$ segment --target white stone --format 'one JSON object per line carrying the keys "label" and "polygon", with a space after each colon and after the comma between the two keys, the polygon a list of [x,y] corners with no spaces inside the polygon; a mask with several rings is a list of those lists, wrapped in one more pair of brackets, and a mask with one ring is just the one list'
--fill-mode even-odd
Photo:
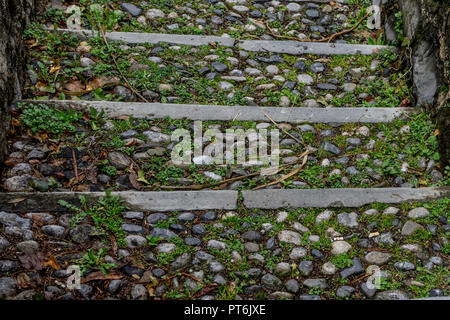
{"label": "white stone", "polygon": [[308,74],[301,74],[297,76],[297,80],[298,82],[306,85],[310,85],[314,83],[314,79]]}
{"label": "white stone", "polygon": [[165,16],[164,12],[162,10],[156,9],[149,9],[146,13],[146,17],[150,20],[152,20],[160,18],[164,18]]}
{"label": "white stone", "polygon": [[345,241],[336,241],[332,243],[332,248],[331,253],[334,255],[338,255],[343,254],[347,252],[352,248],[350,244]]}

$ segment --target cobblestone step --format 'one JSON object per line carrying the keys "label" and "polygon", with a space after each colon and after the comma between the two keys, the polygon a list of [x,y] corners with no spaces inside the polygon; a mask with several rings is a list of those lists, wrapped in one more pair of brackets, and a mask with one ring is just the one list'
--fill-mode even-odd
{"label": "cobblestone step", "polygon": [[[448,216],[442,209],[448,205],[448,199],[390,205],[381,203],[358,207],[326,208],[304,208],[280,210],[247,209],[241,206],[235,210],[151,211],[131,211],[112,197],[95,202],[77,205],[78,211],[65,203],[57,213],[58,204],[48,205],[50,211],[42,212],[28,209],[23,202],[33,205],[33,198],[49,196],[33,194],[6,213],[0,209],[0,295],[13,300],[33,299],[60,300],[95,300],[99,299],[130,300],[170,299],[203,300],[244,300],[267,299],[299,300],[350,299],[401,300],[417,298],[448,300]],[[79,266],[82,273],[81,286],[72,290],[66,286],[71,275],[70,266]],[[109,224],[99,224],[104,209],[110,214]],[[71,199],[56,195],[51,201]],[[383,279],[383,286],[378,286],[376,280]],[[36,274],[47,277],[45,283]],[[98,268],[109,272],[104,275]],[[233,289],[237,285],[240,291]]]}
{"label": "cobblestone step", "polygon": [[[437,162],[437,145],[434,126],[427,115],[410,110],[368,108],[345,109],[342,113],[336,108],[315,109],[199,106],[132,103],[57,101],[34,101],[30,103],[19,103],[13,111],[16,119],[12,124],[4,176],[0,183],[6,191],[104,191],[110,188],[118,190],[162,190],[206,188],[236,190],[259,187],[281,189],[412,187],[440,186],[448,184],[448,178]],[[266,176],[262,170],[270,165],[281,170]],[[282,176],[294,171],[304,161],[301,171],[281,181]],[[253,152],[255,159],[250,158],[250,144],[258,146]],[[214,142],[207,134],[215,136]],[[180,157],[189,150],[191,154]],[[423,148],[416,148],[420,142]]]}
{"label": "cobblestone step", "polygon": [[[377,30],[369,30],[363,27],[368,18],[363,19],[367,4],[354,2],[349,4],[325,1],[243,1],[226,0],[222,1],[200,0],[192,3],[179,0],[169,2],[153,3],[143,5],[138,1],[131,1],[125,4],[117,1],[109,1],[108,8],[115,11],[106,18],[108,31],[171,34],[214,35],[224,35],[238,39],[284,40],[289,39],[296,39],[304,41],[315,41],[329,37],[350,28],[360,21],[361,26],[347,33],[335,37],[335,41],[359,43],[368,43],[369,37],[377,38]],[[82,6],[83,10],[80,15],[78,28],[89,29],[98,29],[97,23],[105,21],[96,21],[95,16],[89,6]],[[55,25],[62,28],[67,27],[67,21],[71,15],[64,6],[51,9],[60,12],[61,18],[57,21],[51,21],[45,13],[40,20],[53,28]],[[105,5],[99,12],[105,11]]]}
{"label": "cobblestone step", "polygon": [[[240,43],[248,50],[220,45],[211,45],[212,39],[201,36],[197,42],[188,37],[181,45],[157,44],[160,34],[149,43],[125,45],[117,41],[111,41],[107,47],[101,38],[89,38],[85,43],[67,33],[60,33],[56,43],[52,33],[34,29],[29,40],[41,44],[30,49],[29,82],[24,96],[39,99],[119,100],[129,102],[139,101],[212,105],[242,105],[296,107],[402,107],[413,105],[410,90],[402,73],[392,72],[397,56],[390,48],[374,46],[324,43],[304,43],[288,41],[245,41]],[[111,56],[110,51],[114,52],[115,60]],[[225,40],[235,41],[230,38],[220,38]]]}

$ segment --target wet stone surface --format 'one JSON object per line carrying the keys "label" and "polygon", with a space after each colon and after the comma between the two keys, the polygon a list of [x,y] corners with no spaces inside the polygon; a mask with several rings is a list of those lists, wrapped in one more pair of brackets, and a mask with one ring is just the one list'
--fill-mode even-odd
{"label": "wet stone surface", "polygon": [[[57,222],[59,214],[32,213],[46,218],[29,220],[27,213],[20,214],[0,212],[0,294],[5,298],[26,299],[42,298],[52,300],[71,298],[84,300],[97,299],[201,299],[205,296],[220,299],[397,299],[448,295],[448,254],[432,244],[438,242],[448,249],[447,225],[443,223],[441,208],[448,206],[448,198],[430,203],[405,204],[396,208],[378,204],[371,207],[353,208],[358,224],[357,228],[341,225],[337,218],[349,209],[305,209],[291,210],[287,216],[280,212],[255,210],[187,212],[166,212],[167,219],[154,219],[162,215],[154,212],[125,212],[118,215],[124,233],[116,231],[107,237],[97,229],[89,216],[79,226],[90,226],[90,232],[76,231],[79,227]],[[83,279],[99,279],[83,284],[78,290],[70,291],[60,285],[70,275],[66,270],[72,264],[84,266]],[[413,222],[423,227],[435,226],[435,235],[425,235],[418,228],[413,234],[400,235],[401,226]],[[379,268],[387,286],[369,290],[365,278]],[[378,242],[374,232],[395,234],[395,244],[386,246]],[[14,226],[19,230],[30,231],[32,240],[27,240],[6,230]],[[426,208],[432,218],[408,218],[409,214],[421,211]],[[131,225],[141,228],[141,234],[127,234]],[[222,296],[225,288],[242,288],[242,292],[232,289],[228,296]],[[79,239],[83,232],[86,237],[81,241],[70,240],[77,234]],[[175,235],[171,230],[174,225],[182,226]],[[208,289],[208,293],[198,295],[201,289]],[[396,214],[384,214],[383,211],[396,211]],[[364,239],[367,243],[363,248],[359,245]],[[433,272],[433,279],[428,276],[429,270]],[[197,236],[202,227],[202,236]],[[102,269],[109,272],[103,275]]]}

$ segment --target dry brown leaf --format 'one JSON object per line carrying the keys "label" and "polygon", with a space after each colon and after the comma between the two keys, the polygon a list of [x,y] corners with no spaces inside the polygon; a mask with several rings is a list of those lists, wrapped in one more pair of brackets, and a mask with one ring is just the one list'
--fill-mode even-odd
{"label": "dry brown leaf", "polygon": [[10,204],[14,204],[15,206],[19,203],[27,199],[25,198],[18,198],[10,200],[7,202]]}
{"label": "dry brown leaf", "polygon": [[22,265],[25,269],[32,269],[36,271],[42,270],[44,267],[45,257],[43,253],[39,251],[35,254],[23,254],[17,255],[18,258]]}
{"label": "dry brown leaf", "polygon": [[117,280],[122,278],[123,277],[122,275],[114,274],[105,274],[101,271],[96,271],[98,272],[93,272],[88,275],[88,276],[83,278],[82,281],[84,283],[96,280]]}
{"label": "dry brown leaf", "polygon": [[76,51],[82,53],[86,53],[90,51],[92,47],[87,43],[89,42],[83,41],[82,40],[76,50]]}
{"label": "dry brown leaf", "polygon": [[128,147],[135,145],[137,142],[137,140],[135,139],[133,139],[127,143],[126,144],[125,146]]}
{"label": "dry brown leaf", "polygon": [[48,258],[48,259],[44,264],[44,266],[47,266],[52,268],[56,270],[60,270],[60,267],[55,257],[53,255]]}
{"label": "dry brown leaf", "polygon": [[96,78],[93,80],[88,82],[88,86],[93,90],[98,88],[102,88],[106,87],[120,84],[120,79],[112,76],[113,77],[104,77]]}
{"label": "dry brown leaf", "polygon": [[17,277],[15,281],[19,289],[23,289],[29,287],[31,280],[29,276],[25,273],[20,273]]}
{"label": "dry brown leaf", "polygon": [[51,163],[52,166],[60,166],[64,164],[67,160],[62,158],[57,158],[59,159],[54,159]]}
{"label": "dry brown leaf", "polygon": [[137,174],[133,172],[129,174],[129,180],[131,184],[136,190],[140,190],[141,188],[141,187],[138,181],[137,182],[138,176],[136,175]]}
{"label": "dry brown leaf", "polygon": [[[89,192],[90,190],[90,186],[85,184],[81,184],[83,185],[79,185],[75,187],[74,186],[74,191],[83,192]],[[80,180],[82,177],[84,180],[84,176],[80,176]]]}
{"label": "dry brown leaf", "polygon": [[76,81],[72,81],[65,84],[65,88],[70,92],[74,92],[75,93],[80,92],[85,90],[85,87],[80,80],[74,80]]}
{"label": "dry brown leaf", "polygon": [[52,74],[60,70],[61,68],[61,66],[59,65],[55,66],[52,66],[50,69],[50,74]]}
{"label": "dry brown leaf", "polygon": [[98,169],[96,166],[92,166],[89,170],[86,177],[87,179],[88,180],[93,183],[96,184],[98,181],[97,177]]}

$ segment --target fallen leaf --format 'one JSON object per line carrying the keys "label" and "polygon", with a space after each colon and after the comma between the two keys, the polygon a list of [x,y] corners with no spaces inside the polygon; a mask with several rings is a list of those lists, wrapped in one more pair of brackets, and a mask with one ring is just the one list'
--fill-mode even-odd
{"label": "fallen leaf", "polygon": [[56,270],[60,270],[60,267],[55,257],[54,256],[50,256],[48,260],[44,263],[44,266],[47,266],[52,268]]}
{"label": "fallen leaf", "polygon": [[17,198],[15,199],[9,200],[8,203],[11,204],[17,205],[19,203],[27,199],[25,198]]}
{"label": "fallen leaf", "polygon": [[122,275],[114,274],[105,274],[101,271],[91,272],[86,278],[85,276],[82,280],[83,284],[84,283],[97,280],[117,280],[122,278],[123,277]]}
{"label": "fallen leaf", "polygon": [[89,170],[86,177],[88,178],[86,179],[95,184],[98,182],[97,176],[98,172],[98,168],[96,166],[92,166]]}
{"label": "fallen leaf", "polygon": [[136,190],[140,190],[141,186],[139,184],[138,179],[138,175],[137,177],[136,173],[133,172],[129,174],[129,180],[131,184]]}
{"label": "fallen leaf", "polygon": [[[90,190],[90,186],[86,184],[81,184],[83,185],[79,185],[75,187],[74,186],[74,191],[83,192],[89,192]],[[81,176],[80,179],[81,179],[81,177],[84,179],[84,176]],[[76,181],[73,182],[76,183]]]}
{"label": "fallen leaf", "polygon": [[117,77],[112,76],[110,77],[104,77],[96,78],[88,83],[89,87],[93,88],[91,89],[93,90],[98,88],[102,88],[106,87],[120,84],[120,79]]}
{"label": "fallen leaf", "polygon": [[18,258],[24,268],[29,270],[31,269],[37,271],[42,270],[44,267],[45,257],[43,253],[39,251],[35,254],[21,254],[17,255]]}
{"label": "fallen leaf", "polygon": [[125,146],[128,147],[130,147],[136,144],[137,140],[135,139],[133,139],[127,143],[126,144]]}
{"label": "fallen leaf", "polygon": [[15,281],[16,281],[16,283],[19,288],[19,289],[23,289],[29,287],[31,280],[29,276],[25,273],[20,273],[17,277]]}
{"label": "fallen leaf", "polygon": [[34,48],[32,47],[38,46],[39,42],[39,40],[37,39],[32,39],[28,41],[27,42],[29,49]]}
{"label": "fallen leaf", "polygon": [[4,165],[8,167],[12,167],[16,165],[17,164],[22,162],[22,159],[18,158],[10,158],[6,160],[5,159]]}
{"label": "fallen leaf", "polygon": [[138,173],[138,177],[137,181],[142,182],[147,184],[151,184],[146,180],[145,175],[145,173],[141,170],[139,170]]}
{"label": "fallen leaf", "polygon": [[70,92],[75,93],[80,92],[85,90],[85,87],[80,80],[75,80],[77,81],[72,81],[65,84],[65,88]]}
{"label": "fallen leaf", "polygon": [[438,136],[440,132],[439,129],[436,129],[434,132],[434,136]]}
{"label": "fallen leaf", "polygon": [[92,47],[90,46],[89,46],[88,42],[84,41],[82,41],[77,48],[76,51],[82,53],[86,53],[90,51]]}
{"label": "fallen leaf", "polygon": [[61,68],[61,66],[59,65],[57,66],[52,66],[50,69],[50,74],[52,74],[60,70]]}
{"label": "fallen leaf", "polygon": [[149,297],[153,297],[157,296],[155,294],[155,289],[149,286],[146,286],[148,293]]}

